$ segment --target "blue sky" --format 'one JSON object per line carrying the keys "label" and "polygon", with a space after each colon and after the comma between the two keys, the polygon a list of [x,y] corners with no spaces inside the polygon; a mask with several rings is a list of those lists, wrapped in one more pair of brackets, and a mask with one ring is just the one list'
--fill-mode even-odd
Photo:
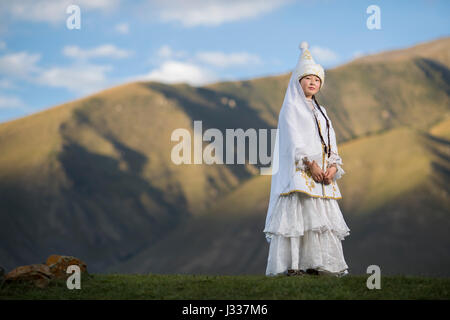
{"label": "blue sky", "polygon": [[[0,122],[9,121],[131,81],[154,80],[168,83],[185,82],[195,86],[221,81],[247,79],[289,72],[294,68],[300,53],[298,46],[301,41],[308,41],[314,60],[328,70],[362,55],[403,48],[449,35],[450,0],[387,1],[344,0],[340,1],[324,0],[238,0],[194,0],[16,0],[12,1],[0,0]],[[380,9],[381,29],[370,30],[365,23],[371,14],[365,12],[370,5],[377,5]],[[80,13],[80,29],[68,29],[66,22],[72,13],[65,13],[71,4],[79,5]]]}

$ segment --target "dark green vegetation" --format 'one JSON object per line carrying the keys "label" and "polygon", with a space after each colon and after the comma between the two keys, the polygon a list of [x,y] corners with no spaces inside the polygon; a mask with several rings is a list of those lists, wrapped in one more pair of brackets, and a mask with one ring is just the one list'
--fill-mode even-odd
{"label": "dark green vegetation", "polygon": [[283,276],[269,277],[254,275],[230,276],[188,275],[125,275],[115,274],[101,275],[95,274],[90,278],[82,281],[80,290],[68,290],[65,281],[61,280],[51,283],[49,287],[41,289],[33,287],[24,283],[6,286],[0,289],[0,299],[151,299],[232,299],[250,300],[255,299],[280,299],[285,300],[300,299],[450,299],[450,279],[398,276],[381,276],[381,289],[368,289],[366,285],[367,276],[348,276],[341,278],[316,276],[290,277]]}

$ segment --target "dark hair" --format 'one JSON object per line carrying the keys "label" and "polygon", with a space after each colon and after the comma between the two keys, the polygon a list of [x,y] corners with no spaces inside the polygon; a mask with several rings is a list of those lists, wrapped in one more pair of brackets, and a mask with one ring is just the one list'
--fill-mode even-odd
{"label": "dark hair", "polygon": [[[325,152],[328,153],[328,157],[330,157],[331,153],[330,137],[329,128],[330,127],[328,118],[326,117],[316,99],[315,95],[313,95],[312,98],[315,103],[325,119],[326,119],[327,128],[328,140],[328,148],[327,145],[325,143],[321,133],[320,129],[318,130],[322,143],[323,144],[325,148]],[[316,121],[317,123],[317,118]],[[319,129],[319,124],[318,127]]]}

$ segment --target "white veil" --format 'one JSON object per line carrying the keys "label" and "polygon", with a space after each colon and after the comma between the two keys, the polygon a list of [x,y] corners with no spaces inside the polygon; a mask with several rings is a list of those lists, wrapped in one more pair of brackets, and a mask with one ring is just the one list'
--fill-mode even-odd
{"label": "white veil", "polygon": [[[298,67],[292,73],[282,106],[279,115],[275,145],[272,157],[272,168],[271,187],[269,204],[265,224],[264,233],[268,226],[276,203],[281,193],[288,192],[296,171],[296,160],[301,161],[303,156],[312,156],[313,159],[315,155],[322,156],[322,146],[317,133],[316,123],[314,121],[313,115],[299,82]],[[266,232],[266,239],[270,244],[270,235]]]}

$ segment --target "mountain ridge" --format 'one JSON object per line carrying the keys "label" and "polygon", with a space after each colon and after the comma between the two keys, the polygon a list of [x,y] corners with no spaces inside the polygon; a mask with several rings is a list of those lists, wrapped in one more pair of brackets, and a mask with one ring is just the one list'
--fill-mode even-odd
{"label": "mountain ridge", "polygon": [[[262,272],[267,249],[261,229],[268,199],[270,178],[257,176],[261,164],[231,165],[175,165],[169,156],[174,143],[170,138],[175,129],[187,129],[193,137],[193,121],[202,119],[203,129],[216,128],[223,132],[228,128],[267,129],[275,128],[290,73],[271,77],[193,87],[185,84],[169,85],[153,81],[124,84],[23,118],[0,124],[0,224],[4,229],[0,251],[0,263],[7,268],[36,262],[54,253],[75,255],[85,260],[94,272],[117,269],[128,272],[143,271],[142,266],[163,272],[191,272],[195,271],[231,273]],[[327,82],[318,97],[320,104],[325,106],[336,130],[339,149],[348,170],[341,183],[343,212],[360,228],[372,233],[387,227],[381,219],[386,218],[383,207],[401,212],[398,219],[408,224],[406,213],[407,199],[440,224],[439,232],[432,235],[442,243],[425,255],[435,274],[449,275],[444,267],[448,262],[444,254],[440,269],[438,262],[448,245],[448,238],[441,228],[445,225],[445,180],[448,176],[448,131],[450,80],[448,66],[425,57],[413,56],[390,64],[388,60],[355,63],[327,71]],[[416,244],[409,233],[390,226],[386,238],[399,242],[399,249],[406,238]],[[365,260],[361,247],[348,240],[354,270]],[[386,249],[387,272],[407,267]],[[376,242],[356,233],[355,237],[377,258]],[[382,183],[388,173],[389,159],[393,161],[397,181],[389,181],[387,189]],[[431,222],[421,221],[415,213],[414,230],[430,230]],[[174,266],[173,253],[179,253],[180,241],[187,250]],[[372,161],[370,169],[365,167],[364,154],[370,154],[381,162]],[[447,38],[432,45],[448,52],[449,42]],[[374,171],[364,188],[358,187],[369,169]],[[423,271],[424,266],[408,267],[409,273]],[[415,189],[429,196],[414,198]],[[200,235],[211,242],[212,247],[205,246]],[[439,187],[428,185],[430,179],[436,180]],[[404,144],[394,144],[393,138],[402,140]],[[195,258],[195,248],[204,251]],[[195,245],[188,246],[188,239],[193,239]],[[373,144],[382,150],[374,153]],[[412,163],[408,151],[415,155]],[[385,152],[396,154],[391,159]],[[220,236],[215,241],[213,230]]]}

